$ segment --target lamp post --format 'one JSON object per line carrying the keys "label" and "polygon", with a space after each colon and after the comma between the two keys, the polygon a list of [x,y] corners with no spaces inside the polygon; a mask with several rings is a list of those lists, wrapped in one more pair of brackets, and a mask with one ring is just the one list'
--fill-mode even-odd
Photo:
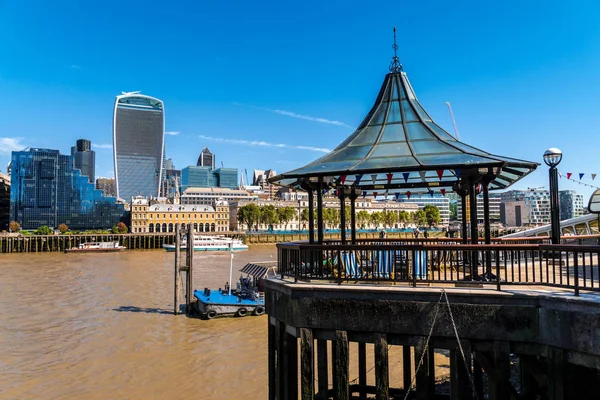
{"label": "lamp post", "polygon": [[562,161],[562,151],[556,148],[551,148],[546,150],[543,156],[544,162],[550,167],[549,172],[549,182],[551,210],[551,244],[560,244],[560,228],[559,207],[558,186],[557,165]]}

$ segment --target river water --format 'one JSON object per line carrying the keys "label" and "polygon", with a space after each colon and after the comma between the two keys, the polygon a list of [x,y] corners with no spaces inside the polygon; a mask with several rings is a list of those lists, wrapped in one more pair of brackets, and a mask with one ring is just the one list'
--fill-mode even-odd
{"label": "river water", "polygon": [[[232,398],[262,399],[267,397],[267,317],[225,318],[206,321],[173,315],[173,273],[174,255],[160,250],[142,250],[108,254],[72,254],[54,253],[0,254],[0,399],[209,399]],[[227,253],[195,253],[194,288],[223,287],[229,276],[229,258]],[[275,260],[276,250],[274,246],[262,246],[236,253],[234,260],[234,272],[249,262]]]}

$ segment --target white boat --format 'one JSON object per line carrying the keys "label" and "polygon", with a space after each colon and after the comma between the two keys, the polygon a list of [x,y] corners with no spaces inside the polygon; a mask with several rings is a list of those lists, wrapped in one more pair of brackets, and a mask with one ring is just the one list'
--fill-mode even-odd
{"label": "white boat", "polygon": [[79,244],[79,246],[74,248],[66,249],[65,252],[117,252],[124,251],[126,248],[122,246],[117,242],[88,242],[86,243]]}
{"label": "white boat", "polygon": [[[244,244],[241,240],[218,236],[213,236],[195,235],[194,242],[194,251],[224,251],[231,250],[235,251],[248,250],[248,246]],[[175,244],[163,244],[163,247],[168,251],[175,251]],[[187,249],[187,243],[184,237],[179,248],[183,250]]]}

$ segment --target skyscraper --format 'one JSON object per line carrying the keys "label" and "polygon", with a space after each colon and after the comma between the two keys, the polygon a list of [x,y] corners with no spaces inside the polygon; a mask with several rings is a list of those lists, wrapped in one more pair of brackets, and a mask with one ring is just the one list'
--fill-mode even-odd
{"label": "skyscraper", "polygon": [[74,158],[74,168],[81,170],[81,175],[88,177],[88,183],[95,183],[95,152],[91,148],[91,141],[84,139],[80,139],[76,141],[76,146],[71,147],[71,154]]}
{"label": "skyscraper", "polygon": [[197,162],[197,166],[200,166],[209,167],[213,169],[215,168],[215,157],[213,153],[206,147],[205,147],[200,154],[200,155]]}
{"label": "skyscraper", "polygon": [[132,197],[139,195],[146,197],[150,196],[157,197],[159,193],[161,180],[164,142],[164,106],[161,100],[135,92],[117,95],[114,108],[113,135],[116,192],[118,197],[130,202]]}

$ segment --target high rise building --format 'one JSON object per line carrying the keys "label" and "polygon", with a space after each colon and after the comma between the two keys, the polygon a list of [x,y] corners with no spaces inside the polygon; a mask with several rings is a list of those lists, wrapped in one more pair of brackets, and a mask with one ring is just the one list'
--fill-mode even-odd
{"label": "high rise building", "polygon": [[584,204],[583,195],[577,193],[573,190],[560,190],[559,195],[560,221],[584,215]]}
{"label": "high rise building", "polygon": [[11,181],[9,176],[4,174],[0,173],[0,231],[8,230],[10,218],[9,219],[10,203],[10,195]]}
{"label": "high rise building", "polygon": [[189,166],[181,170],[181,190],[182,192],[191,187],[200,188],[223,188],[236,189],[238,180],[238,170],[234,168],[221,168],[214,170],[210,167],[200,166]]}
{"label": "high rise building", "polygon": [[71,147],[71,154],[74,158],[74,167],[80,170],[82,175],[88,177],[89,183],[95,183],[95,152],[91,148],[91,141],[84,139],[80,139],[76,141],[76,146]]}
{"label": "high rise building", "polygon": [[523,201],[526,211],[527,218],[522,218],[523,224],[527,223],[534,226],[544,225],[550,223],[550,195],[547,190],[535,189],[531,189],[527,190],[513,190],[501,193],[501,203],[508,202]]}
{"label": "high rise building", "polygon": [[[501,218],[500,214],[501,194],[499,193],[489,193],[489,201],[488,205],[489,215],[490,222],[499,222]],[[478,223],[484,223],[484,213],[483,194],[479,194],[477,197],[477,213]],[[462,222],[462,202],[458,200],[457,205],[457,220]],[[470,215],[470,209],[467,213],[467,215]]]}
{"label": "high rise building", "polygon": [[110,228],[120,222],[124,215],[125,211],[123,204],[117,204],[115,197],[104,197],[102,191],[95,189],[93,184],[89,183],[87,176],[82,176],[79,169],[74,169],[73,156],[60,154],[58,150],[42,149],[34,148],[27,151],[12,152],[12,166],[10,208],[10,219],[18,222],[23,229],[36,229],[41,226],[45,225],[55,228],[64,223],[71,229],[105,229]]}
{"label": "high rise building", "polygon": [[213,153],[207,148],[209,147],[205,147],[201,152],[197,162],[197,166],[209,167],[213,169],[215,168],[215,157]]}
{"label": "high rise building", "polygon": [[254,170],[253,176],[253,180],[252,185],[260,187],[266,194],[268,199],[274,199],[279,188],[279,186],[274,185],[269,182],[268,179],[277,175],[275,170],[269,169],[271,170]]}
{"label": "high rise building", "polygon": [[140,195],[146,197],[157,197],[159,194],[162,172],[164,140],[164,106],[161,100],[135,92],[122,94],[116,97],[114,109],[113,135],[116,195],[129,203],[133,197]]}
{"label": "high rise building", "polygon": [[102,190],[105,196],[109,196],[116,197],[115,180],[114,178],[100,178],[96,179],[96,189],[101,190]]}

